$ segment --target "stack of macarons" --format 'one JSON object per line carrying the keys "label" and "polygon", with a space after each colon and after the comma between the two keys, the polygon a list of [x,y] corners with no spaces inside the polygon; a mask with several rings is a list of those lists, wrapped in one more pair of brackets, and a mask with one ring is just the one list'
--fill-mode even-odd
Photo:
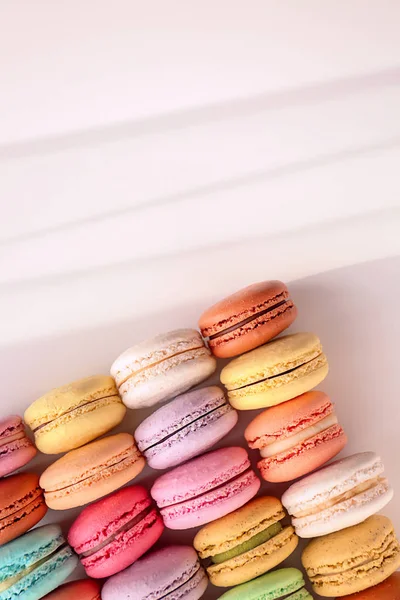
{"label": "stack of macarons", "polygon": [[[171,599],[196,600],[206,592],[209,582],[217,588],[233,588],[220,597],[230,600],[306,600],[312,596],[299,569],[278,567],[294,553],[301,538],[311,540],[302,553],[302,563],[315,593],[319,596],[400,600],[400,579],[395,572],[400,566],[400,547],[390,520],[378,514],[393,497],[380,457],[371,451],[353,455],[323,466],[343,450],[347,440],[332,401],[323,390],[314,390],[328,375],[328,361],[318,337],[310,332],[283,334],[298,314],[285,283],[270,280],[246,287],[207,309],[199,319],[199,329],[177,329],[140,343],[124,351],[112,364],[111,375],[94,375],[51,390],[32,403],[23,414],[36,444],[27,436],[21,417],[10,416],[0,422],[0,600],[64,600],[78,595],[83,600]],[[240,411],[258,411],[244,430],[243,441],[261,456],[255,469],[248,451],[238,445],[213,448],[237,426]],[[36,526],[49,509],[60,511],[81,507],[65,538],[58,525]],[[152,409],[133,432],[111,433],[112,429],[121,424],[128,409]],[[39,475],[19,471],[38,451],[49,455],[62,454]],[[193,546],[161,544],[164,531],[193,530]],[[146,466],[161,472],[149,486],[130,485]],[[220,384],[196,387],[216,372],[218,359],[232,359],[221,369]],[[88,579],[64,583],[80,561]],[[270,486],[297,480],[280,496],[281,487]],[[258,497],[262,477],[269,487]]]}

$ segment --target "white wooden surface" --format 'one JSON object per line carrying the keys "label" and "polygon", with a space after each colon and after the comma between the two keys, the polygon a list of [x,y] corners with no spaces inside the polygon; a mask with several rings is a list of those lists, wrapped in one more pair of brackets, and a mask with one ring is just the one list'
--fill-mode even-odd
{"label": "white wooden surface", "polygon": [[[400,35],[400,4],[395,0],[349,1],[290,0],[200,1],[72,0],[68,4],[46,0],[2,0],[0,10],[0,373],[4,383],[2,411],[23,412],[26,405],[47,389],[93,372],[106,372],[118,352],[141,338],[177,326],[195,326],[198,315],[209,303],[253,281],[276,277],[291,282],[301,309],[297,327],[314,329],[326,344],[332,370],[325,388],[332,393],[350,436],[349,451],[376,449],[385,459],[391,479],[400,487],[393,457],[400,449],[391,412],[396,411],[396,356],[399,333],[393,303],[398,296],[400,240]],[[138,415],[131,413],[122,428],[132,430]],[[387,512],[400,524],[393,501]],[[230,441],[242,442],[241,428]],[[61,517],[66,527],[72,515]]]}

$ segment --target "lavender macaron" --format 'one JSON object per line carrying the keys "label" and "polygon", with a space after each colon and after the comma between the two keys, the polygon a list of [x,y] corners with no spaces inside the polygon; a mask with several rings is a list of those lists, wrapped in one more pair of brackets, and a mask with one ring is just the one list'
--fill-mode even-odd
{"label": "lavender macaron", "polygon": [[102,600],[126,600],[134,598],[136,600],[158,599],[169,600],[197,600],[204,594],[209,581],[194,549],[188,546],[170,546],[149,554],[118,574],[108,579],[103,588],[101,594]]}
{"label": "lavender macaron", "polygon": [[208,450],[221,439],[236,425],[238,418],[237,411],[233,409],[227,401],[223,390],[215,385],[201,389],[195,390],[177,397],[173,401],[157,410],[142,422],[135,431],[135,438],[139,448],[146,458],[151,468],[158,469],[164,469],[178,465]]}

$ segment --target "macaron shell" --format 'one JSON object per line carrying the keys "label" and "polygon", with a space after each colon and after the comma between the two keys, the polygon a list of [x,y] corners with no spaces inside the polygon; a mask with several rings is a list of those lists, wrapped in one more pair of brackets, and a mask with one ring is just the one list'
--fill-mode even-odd
{"label": "macaron shell", "polygon": [[208,450],[221,439],[237,424],[238,414],[228,403],[223,390],[215,385],[189,392],[178,397],[160,408],[143,421],[135,431],[135,438],[139,448],[145,455],[149,466],[156,469],[164,469],[175,466]]}
{"label": "macaron shell", "polygon": [[261,598],[264,600],[280,600],[284,598],[287,600],[307,600],[312,598],[304,589],[304,579],[302,573],[298,569],[290,568],[284,568],[266,574],[251,581],[233,588],[222,595],[219,599],[230,600],[258,600]]}
{"label": "macaron shell", "polygon": [[169,506],[160,510],[162,516],[166,527],[170,529],[179,530],[187,529],[200,526],[215,520],[241,507],[256,495],[260,487],[260,481],[252,470],[237,478],[232,482],[228,482],[216,490],[212,490],[200,496],[172,506]]}
{"label": "macaron shell", "polygon": [[400,545],[395,535],[391,521],[386,517],[379,515],[374,515],[358,525],[312,540],[302,553],[302,561],[316,593],[328,597],[342,596],[361,591],[378,584],[395,572],[400,566]]}
{"label": "macaron shell", "polygon": [[[105,584],[102,591],[102,600],[127,600],[132,597],[132,589],[135,589],[135,599],[140,600],[165,597],[169,600],[176,600],[183,595],[182,591],[184,584],[194,577],[200,571],[199,589],[198,593],[203,593],[207,583],[204,579],[204,570],[200,566],[198,558],[194,549],[188,546],[168,546],[160,550],[150,553],[120,573],[110,578]],[[199,597],[194,593],[193,600]]]}
{"label": "macaron shell", "polygon": [[63,585],[44,597],[43,600],[70,600],[75,597],[78,600],[101,600],[100,593],[100,586],[98,582],[91,580],[78,580]]}
{"label": "macaron shell", "polygon": [[47,511],[47,507],[44,501],[43,494],[39,487],[39,478],[36,474],[28,473],[20,473],[22,474],[13,475],[5,479],[0,480],[0,546],[18,537],[30,529],[40,521],[45,515]]}
{"label": "macaron shell", "polygon": [[133,563],[145,553],[157,542],[164,530],[164,524],[160,516],[154,511],[133,528],[119,536],[105,548],[92,556],[81,560],[87,575],[96,579],[108,577],[114,575],[127,567]]}
{"label": "macaron shell", "polygon": [[362,522],[371,516],[381,511],[391,500],[394,494],[393,490],[390,486],[387,491],[374,498],[372,490],[368,490],[320,513],[308,518],[297,519],[292,517],[292,522],[298,536],[304,538],[312,538],[330,534],[345,528],[350,527]]}
{"label": "macaron shell", "polygon": [[368,589],[357,593],[346,596],[344,600],[400,600],[400,572],[396,572],[385,580],[384,582]]}
{"label": "macaron shell", "polygon": [[263,459],[258,463],[258,467],[264,480],[274,483],[291,481],[308,473],[318,468],[335,456],[344,448],[347,442],[347,437],[340,426],[336,425],[313,437],[283,453],[277,455],[273,457]]}
{"label": "macaron shell", "polygon": [[286,516],[282,505],[278,498],[270,496],[263,496],[254,499],[241,508],[203,527],[196,535],[193,543],[201,558],[205,559],[218,554],[224,553],[241,544]]}
{"label": "macaron shell", "polygon": [[82,379],[52,390],[31,404],[25,412],[25,419],[27,423],[34,432],[36,445],[41,452],[48,454],[56,454],[68,451],[81,446],[102,435],[120,423],[125,415],[126,409],[119,396],[114,380],[109,376],[96,375]]}
{"label": "macaron shell", "polygon": [[229,587],[249,581],[272,569],[288,558],[296,548],[298,544],[298,537],[295,535],[293,527],[288,527],[284,528],[281,532],[265,543],[260,545],[253,549],[225,562],[208,567],[207,572],[210,578],[211,583],[219,587]]}
{"label": "macaron shell", "polygon": [[36,448],[28,437],[22,437],[24,438],[0,446],[1,453],[0,456],[0,478],[10,474],[29,463],[37,454],[37,450]]}
{"label": "macaron shell", "polygon": [[307,372],[309,366],[300,367],[293,372],[275,379],[274,384],[278,387],[271,387],[267,380],[250,387],[250,393],[245,387],[241,390],[229,391],[228,396],[231,405],[238,410],[254,410],[262,408],[274,406],[292,399],[318,386],[326,377],[329,371],[329,367],[324,354],[320,360],[321,366],[316,367],[313,371]]}
{"label": "macaron shell", "polygon": [[[296,318],[297,310],[289,296],[286,286],[281,281],[268,281],[249,286],[222,300],[203,313],[199,321],[199,326],[204,337],[211,337],[248,319],[267,309],[271,309],[265,314],[261,315],[236,329],[225,334],[209,340],[209,346],[215,356],[222,358],[229,358],[253,349],[265,343],[286,329]],[[288,302],[272,311],[272,307],[285,300]]]}
{"label": "macaron shell", "polygon": [[132,377],[120,386],[120,391],[124,404],[129,408],[140,408],[152,406],[158,403],[166,401],[188,390],[208,378],[216,370],[216,360],[205,347],[193,351],[189,351],[161,363],[149,371],[149,378],[140,384]]}
{"label": "macaron shell", "polygon": [[145,462],[134,443],[134,438],[130,434],[122,433],[95,441],[83,447],[73,450],[62,457],[45,470],[40,479],[40,485],[45,491],[45,500],[47,505],[54,510],[63,510],[83,505],[102,497],[121,487],[136,477],[144,468]]}

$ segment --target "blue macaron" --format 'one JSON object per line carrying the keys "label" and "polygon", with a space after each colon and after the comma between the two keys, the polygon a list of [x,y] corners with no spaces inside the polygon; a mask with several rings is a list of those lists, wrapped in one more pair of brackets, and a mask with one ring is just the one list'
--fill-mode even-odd
{"label": "blue macaron", "polygon": [[66,542],[58,525],[47,525],[35,529],[1,547],[0,548],[0,600],[38,600],[59,586],[74,570],[78,561],[72,550]]}

